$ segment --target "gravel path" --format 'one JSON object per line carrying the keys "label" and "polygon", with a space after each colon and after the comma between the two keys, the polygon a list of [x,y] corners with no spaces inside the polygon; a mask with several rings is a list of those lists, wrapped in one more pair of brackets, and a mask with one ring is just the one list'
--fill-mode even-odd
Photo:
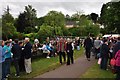
{"label": "gravel path", "polygon": [[55,70],[48,72],[45,73],[34,78],[78,78],[88,70],[90,66],[91,67],[94,63],[95,65],[95,61],[97,61],[93,58],[91,58],[91,61],[87,61],[87,58],[86,60],[85,55],[82,55],[82,56],[75,60],[75,63],[68,66],[66,64],[60,67],[55,69]]}

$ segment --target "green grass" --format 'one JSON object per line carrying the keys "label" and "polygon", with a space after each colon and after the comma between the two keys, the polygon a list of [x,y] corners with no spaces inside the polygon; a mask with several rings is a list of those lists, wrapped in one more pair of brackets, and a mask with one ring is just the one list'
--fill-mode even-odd
{"label": "green grass", "polygon": [[[24,73],[26,72],[24,72],[20,74],[21,78],[32,78],[36,76],[40,75],[44,73],[55,69],[56,68],[60,67],[61,65],[59,63],[59,57],[57,56],[58,57],[53,57],[49,59],[43,58],[38,58],[34,60],[33,59],[32,66],[32,73],[31,73],[27,75]],[[75,59],[81,56],[84,50],[82,47],[80,51],[75,50],[74,53],[74,59]],[[13,66],[11,68],[12,74],[16,74],[15,73],[15,70]],[[11,76],[14,77],[13,75]]]}
{"label": "green grass", "polygon": [[98,64],[93,65],[91,68],[90,67],[86,73],[85,71],[85,75],[84,73],[80,78],[115,78],[115,74],[113,74],[109,69],[108,71],[102,70],[100,69]]}

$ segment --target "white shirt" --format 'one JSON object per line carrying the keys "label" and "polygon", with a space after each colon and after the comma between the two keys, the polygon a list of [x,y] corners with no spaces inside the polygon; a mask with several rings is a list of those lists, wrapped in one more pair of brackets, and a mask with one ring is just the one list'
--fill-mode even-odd
{"label": "white shirt", "polygon": [[72,50],[74,50],[74,43],[70,44],[72,45]]}

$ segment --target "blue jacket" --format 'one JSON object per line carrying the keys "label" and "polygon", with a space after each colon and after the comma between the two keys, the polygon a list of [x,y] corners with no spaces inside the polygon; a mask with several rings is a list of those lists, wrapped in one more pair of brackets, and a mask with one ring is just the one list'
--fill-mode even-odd
{"label": "blue jacket", "polygon": [[52,49],[51,50],[50,46],[46,45],[46,48],[51,51]]}
{"label": "blue jacket", "polygon": [[3,53],[5,53],[5,60],[7,58],[11,58],[11,48],[10,47],[5,45],[3,48]]}
{"label": "blue jacket", "polygon": [[5,60],[4,54],[5,54],[3,51],[3,49],[1,45],[0,48],[0,63],[4,62]]}

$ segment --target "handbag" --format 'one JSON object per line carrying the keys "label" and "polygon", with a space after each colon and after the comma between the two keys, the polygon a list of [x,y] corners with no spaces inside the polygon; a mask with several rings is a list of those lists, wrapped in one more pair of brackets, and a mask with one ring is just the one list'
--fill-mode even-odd
{"label": "handbag", "polygon": [[110,65],[113,66],[115,66],[116,62],[115,58],[112,58],[110,61]]}
{"label": "handbag", "polygon": [[98,60],[98,64],[101,64],[102,58],[99,58]]}

